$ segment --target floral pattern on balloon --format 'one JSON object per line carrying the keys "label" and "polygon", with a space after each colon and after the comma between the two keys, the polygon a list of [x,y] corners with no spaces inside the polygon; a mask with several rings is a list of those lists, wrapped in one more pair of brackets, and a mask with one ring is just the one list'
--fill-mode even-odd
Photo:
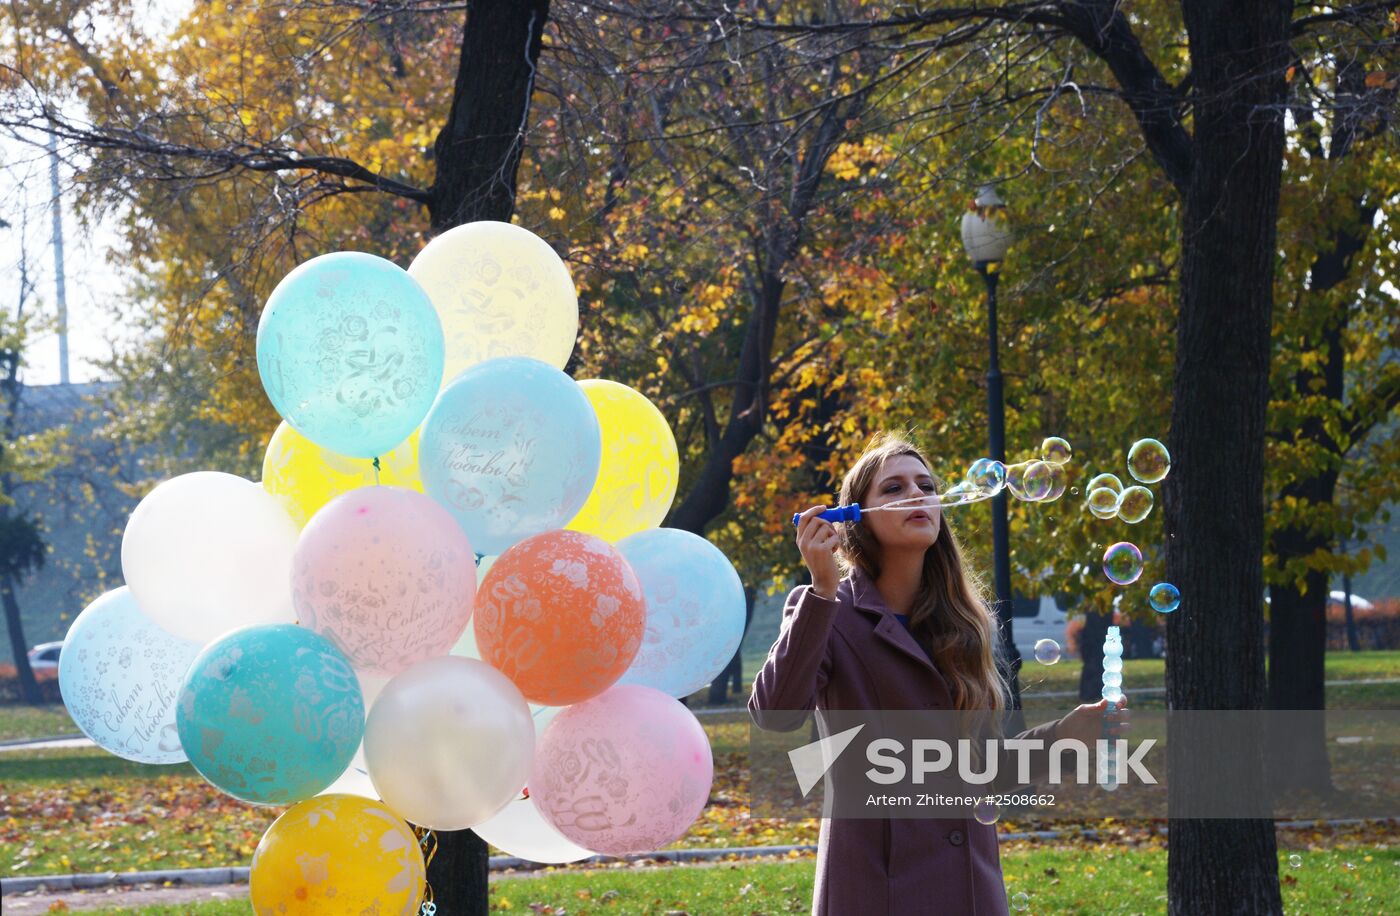
{"label": "floral pattern on balloon", "polygon": [[266,625],[237,629],[207,646],[191,663],[178,697],[177,724],[180,740],[194,767],[213,785],[234,797],[257,804],[289,804],[313,796],[331,784],[350,764],[364,732],[364,708],[360,685],[346,657],[327,638],[297,625]]}
{"label": "floral pattern on balloon", "polygon": [[253,911],[260,916],[319,916],[331,913],[411,916],[418,913],[426,879],[424,858],[414,831],[394,812],[380,803],[352,795],[325,795],[301,802],[283,813],[267,830],[254,853],[250,871],[249,889]]}
{"label": "floral pattern on balloon", "polygon": [[598,417],[602,438],[602,456],[597,480],[587,501],[566,527],[595,535],[614,543],[629,535],[658,526],[671,508],[678,485],[679,459],[674,436],[664,416],[648,398],[633,389],[610,380],[590,379],[578,383]]}
{"label": "floral pattern on balloon", "polygon": [[476,592],[476,570],[471,543],[449,513],[428,496],[403,488],[379,486],[360,489],[333,499],[313,518],[302,533],[293,558],[293,599],[302,624],[334,641],[358,671],[391,677],[423,659],[447,654],[469,624]]}
{"label": "floral pattern on balloon", "polygon": [[659,528],[634,534],[616,544],[643,586],[647,611],[646,632],[639,653],[619,682],[649,685],[674,697],[685,697],[709,683],[729,664],[743,637],[746,618],[746,599],[740,576],[722,552],[703,537],[678,529]]}
{"label": "floral pattern on balloon", "polygon": [[576,289],[566,266],[549,244],[525,228],[499,221],[476,221],[455,227],[433,238],[411,263],[408,272],[427,292],[440,316],[446,343],[445,382],[476,363],[505,356],[528,356],[562,370],[573,351],[579,323]]}
{"label": "floral pattern on balloon", "polygon": [[444,389],[424,421],[420,437],[420,471],[425,491],[447,507],[480,553],[497,555],[526,537],[565,526],[585,503],[597,479],[602,448],[598,419],[579,385],[562,372],[530,358],[513,357],[483,362],[465,371]]}
{"label": "floral pattern on balloon", "polygon": [[561,711],[546,728],[538,746],[528,788],[542,816],[571,843],[605,854],[620,855],[664,847],[680,838],[704,808],[713,782],[713,757],[705,731],[692,713],[677,700],[651,687],[630,684],[614,686],[601,695]]}
{"label": "floral pattern on balloon", "polygon": [[141,611],[129,589],[124,586],[101,595],[78,615],[68,632],[59,661],[59,682],[63,701],[75,724],[99,746],[125,759],[148,764],[168,764],[186,761],[176,726],[176,699],[186,672],[201,646],[174,636],[152,623]]}
{"label": "floral pattern on balloon", "polygon": [[370,459],[397,446],[418,426],[439,389],[443,371],[442,327],[427,293],[402,269],[386,259],[362,252],[336,252],[311,259],[288,273],[273,291],[263,311],[257,334],[257,363],[263,384],[277,412],[310,440],[335,453]]}
{"label": "floral pattern on balloon", "polygon": [[476,643],[482,659],[505,673],[531,702],[555,707],[576,703],[601,693],[621,677],[639,650],[646,623],[645,597],[636,575],[618,550],[598,537],[560,529],[531,537],[500,555],[482,582],[474,620]]}

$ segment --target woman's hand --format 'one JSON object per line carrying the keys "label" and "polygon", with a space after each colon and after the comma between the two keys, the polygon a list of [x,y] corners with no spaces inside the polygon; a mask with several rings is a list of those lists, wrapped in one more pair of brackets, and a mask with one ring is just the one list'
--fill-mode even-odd
{"label": "woman's hand", "polygon": [[1104,726],[1107,719],[1110,737],[1119,737],[1129,728],[1126,695],[1116,703],[1117,712],[1107,712],[1108,700],[1101,700],[1096,703],[1079,705],[1057,724],[1054,736],[1055,740],[1076,738],[1092,750],[1096,741],[1104,737]]}
{"label": "woman's hand", "polygon": [[796,542],[805,563],[811,573],[812,589],[818,596],[831,600],[835,599],[840,580],[840,574],[835,555],[841,539],[834,525],[827,520],[816,517],[826,510],[826,506],[820,505],[809,508],[802,513],[797,525]]}

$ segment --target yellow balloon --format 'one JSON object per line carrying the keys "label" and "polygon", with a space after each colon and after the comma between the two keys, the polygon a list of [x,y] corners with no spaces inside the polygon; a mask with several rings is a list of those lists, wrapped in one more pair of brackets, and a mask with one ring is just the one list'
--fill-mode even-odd
{"label": "yellow balloon", "polygon": [[281,502],[299,527],[303,527],[318,510],[333,498],[356,488],[381,484],[423,490],[418,470],[418,435],[416,431],[403,443],[392,451],[380,457],[378,480],[371,459],[352,458],[328,451],[303,436],[284,421],[279,426],[270,440],[263,460],[262,481],[264,488]]}
{"label": "yellow balloon", "polygon": [[612,381],[596,379],[578,383],[598,415],[602,438],[601,465],[595,486],[584,506],[567,527],[571,530],[592,534],[610,542],[659,525],[669,511],[677,489],[679,470],[678,450],[671,430],[663,414],[644,395],[624,385]]}
{"label": "yellow balloon", "polygon": [[465,369],[484,360],[507,356],[528,356],[563,370],[573,350],[579,327],[577,292],[566,265],[547,242],[522,227],[498,221],[476,221],[452,228],[432,239],[410,264],[408,272],[428,294],[441,320],[445,346],[443,387]]}
{"label": "yellow balloon", "polygon": [[282,814],[266,831],[253,856],[250,877],[250,898],[257,916],[342,913],[417,914],[425,888],[425,864],[417,838],[404,821],[382,803],[353,795],[324,795],[302,801]]}

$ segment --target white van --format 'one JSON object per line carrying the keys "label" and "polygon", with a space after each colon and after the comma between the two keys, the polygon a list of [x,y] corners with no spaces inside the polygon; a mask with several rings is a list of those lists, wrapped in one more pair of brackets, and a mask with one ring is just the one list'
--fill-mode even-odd
{"label": "white van", "polygon": [[1068,613],[1058,605],[1054,598],[1043,596],[1039,598],[1014,598],[1012,610],[1012,624],[1014,640],[1021,656],[1026,662],[1034,662],[1034,645],[1042,639],[1053,639],[1066,653]]}

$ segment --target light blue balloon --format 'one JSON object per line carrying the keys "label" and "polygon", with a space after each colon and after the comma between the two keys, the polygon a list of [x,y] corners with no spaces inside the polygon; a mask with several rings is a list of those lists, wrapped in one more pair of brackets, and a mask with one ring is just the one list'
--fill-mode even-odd
{"label": "light blue balloon", "polygon": [[59,681],[62,698],[74,723],[99,746],[125,759],[148,764],[172,764],[187,760],[176,727],[176,701],[185,673],[201,647],[172,635],[145,617],[128,588],[124,586],[98,597],[78,615],[68,632],[59,661]]}
{"label": "light blue balloon", "polygon": [[711,682],[729,663],[743,638],[746,614],[746,600],[740,577],[724,553],[704,538],[680,529],[658,528],[640,532],[622,539],[615,545],[634,570],[643,588],[647,610],[646,629],[641,649],[619,683],[639,684],[655,688],[682,699]]}
{"label": "light blue balloon", "polygon": [[526,357],[504,357],[475,364],[458,375],[442,390],[421,427],[419,455],[420,475],[426,492],[450,510],[478,553],[496,555],[529,536],[564,527],[584,505],[597,479],[601,458],[601,433],[596,413],[580,387],[563,372],[541,361]]}
{"label": "light blue balloon", "polygon": [[440,320],[425,290],[404,270],[386,259],[362,252],[338,252],[313,258],[288,273],[270,295],[260,320],[256,348],[260,378],[275,408],[299,433],[330,451],[351,457],[372,458],[394,449],[418,427],[438,392],[443,373],[444,345]]}
{"label": "light blue balloon", "polygon": [[236,798],[257,804],[284,805],[310,798],[330,785],[349,766],[364,733],[365,712],[360,685],[347,659],[328,639],[306,628],[289,624],[248,626],[229,633],[205,647],[192,664],[180,691],[177,720],[180,738],[192,764],[213,785]]}

